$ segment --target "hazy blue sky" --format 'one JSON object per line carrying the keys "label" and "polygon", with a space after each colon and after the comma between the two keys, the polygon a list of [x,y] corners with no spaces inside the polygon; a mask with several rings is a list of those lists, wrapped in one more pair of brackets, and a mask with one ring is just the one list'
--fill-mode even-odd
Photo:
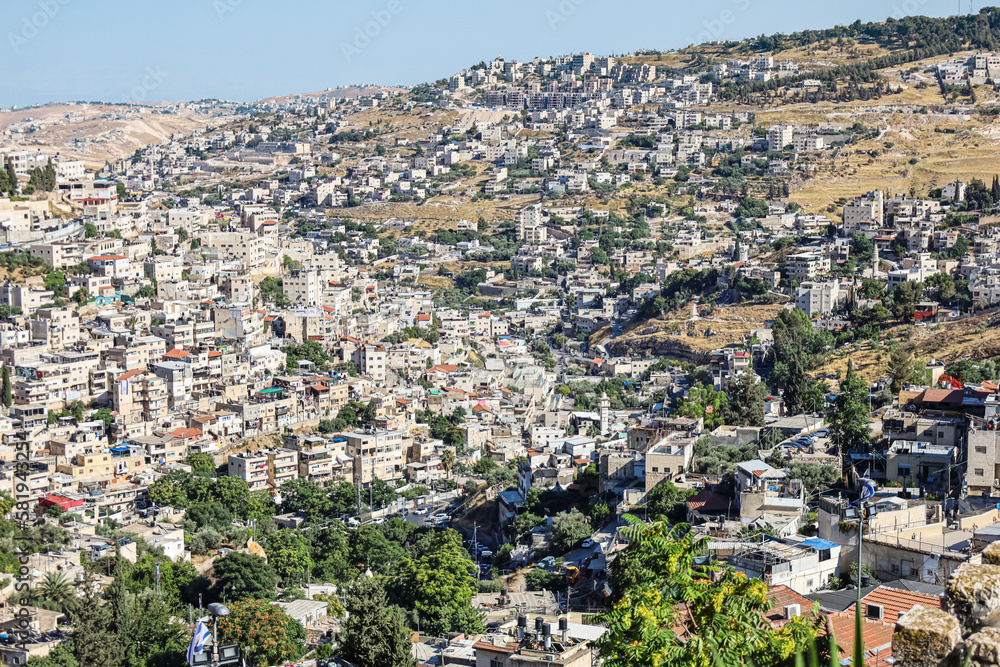
{"label": "hazy blue sky", "polygon": [[499,55],[518,60],[583,51],[604,55],[644,48],[668,49],[712,39],[727,39],[791,31],[916,14],[942,16],[957,12],[958,0],[841,0],[833,3],[810,0],[616,0],[514,0],[487,3],[450,0],[270,0],[4,0],[0,5],[0,25],[5,33],[0,44],[0,107],[67,100],[180,100],[207,97],[246,100],[356,83],[411,84],[445,77],[465,67]]}

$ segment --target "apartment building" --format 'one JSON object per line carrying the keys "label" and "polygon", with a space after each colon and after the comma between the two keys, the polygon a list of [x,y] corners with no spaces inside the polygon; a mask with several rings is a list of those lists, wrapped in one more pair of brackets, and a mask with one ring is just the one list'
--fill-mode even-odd
{"label": "apartment building", "polygon": [[[238,477],[247,483],[251,492],[261,490],[266,490],[270,481],[269,459],[267,452],[249,452],[241,454],[232,454],[228,456],[228,475]],[[281,468],[283,475],[286,470],[283,464]]]}
{"label": "apartment building", "polygon": [[812,252],[789,255],[786,259],[786,273],[789,279],[796,280],[800,282],[807,281],[829,272],[830,268],[830,258],[821,254]]}
{"label": "apartment building", "polygon": [[384,345],[372,345],[368,344],[360,347],[356,352],[358,359],[357,366],[360,373],[371,377],[374,382],[382,382],[386,381],[387,353]]}
{"label": "apartment building", "polygon": [[880,228],[884,223],[884,194],[877,190],[860,197],[853,198],[843,209],[843,234],[849,237],[857,233],[862,222],[869,222]]}
{"label": "apartment building", "polygon": [[[882,414],[882,431],[891,443],[897,440],[914,441],[948,447],[959,447],[963,445],[966,428],[964,419],[926,411],[922,414],[896,409],[889,409]],[[936,382],[936,378],[927,377],[925,381]],[[939,368],[937,374],[940,378],[941,373]]]}
{"label": "apartment building", "polygon": [[836,311],[847,300],[848,294],[846,287],[838,279],[827,281],[809,281],[801,283],[797,290],[796,301],[796,308],[805,312],[809,317]]}
{"label": "apartment building", "polygon": [[128,371],[147,368],[151,364],[158,362],[167,351],[166,342],[163,338],[155,336],[137,336],[130,339],[127,345],[115,346],[106,351],[106,361],[109,367],[119,368],[124,371]]}
{"label": "apartment building", "polygon": [[346,441],[346,454],[352,458],[354,463],[354,483],[368,485],[374,477],[386,481],[403,478],[406,471],[404,436],[399,431],[370,429],[365,431],[346,432],[342,434]]}
{"label": "apartment building", "polygon": [[112,394],[114,410],[118,413],[118,420],[125,432],[118,434],[125,438],[144,435],[151,435],[153,428],[163,420],[167,413],[167,394],[164,380],[148,370],[135,369],[125,373],[114,380]]}
{"label": "apartment building", "polygon": [[786,146],[793,144],[794,130],[794,126],[780,124],[768,128],[767,133],[768,151],[783,152]]}
{"label": "apartment building", "polygon": [[886,452],[886,481],[902,484],[903,486],[928,485],[932,487],[946,487],[950,473],[947,469],[955,462],[958,452],[958,446],[936,445],[921,441],[894,440]]}
{"label": "apartment building", "polygon": [[772,542],[741,544],[728,559],[728,564],[737,571],[746,574],[749,578],[762,580],[769,586],[784,585],[798,593],[805,595],[826,588],[831,578],[839,575],[841,545],[817,538],[811,538],[794,545]]}
{"label": "apartment building", "polygon": [[299,269],[291,271],[289,275],[285,276],[282,281],[284,295],[293,303],[300,306],[315,307],[323,304],[323,283],[319,272],[312,269]]}
{"label": "apartment building", "polygon": [[660,440],[646,451],[645,458],[645,490],[648,492],[663,481],[670,481],[685,473],[689,468],[693,453],[695,438],[679,433],[673,433]]}
{"label": "apartment building", "polygon": [[297,478],[299,468],[298,453],[295,449],[275,448],[266,451],[268,466],[268,480],[272,489],[278,490],[287,480]]}
{"label": "apartment building", "polygon": [[216,335],[215,324],[211,321],[177,320],[178,321],[150,327],[152,335],[164,340],[168,349],[193,350],[213,343]]}
{"label": "apartment building", "polygon": [[250,232],[211,232],[203,234],[203,252],[208,249],[215,249],[223,260],[243,261],[244,268],[248,269],[260,266],[265,260],[265,250],[262,240],[257,234]]}
{"label": "apartment building", "polygon": [[968,436],[968,459],[966,479],[969,495],[975,495],[996,493],[1000,488],[1000,447],[998,447],[998,435],[1000,431],[975,429],[970,429]]}

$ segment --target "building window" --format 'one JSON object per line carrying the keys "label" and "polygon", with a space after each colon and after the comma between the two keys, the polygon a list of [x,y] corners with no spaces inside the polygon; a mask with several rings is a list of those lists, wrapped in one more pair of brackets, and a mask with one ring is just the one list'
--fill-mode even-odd
{"label": "building window", "polygon": [[504,662],[501,660],[499,660],[491,658],[489,663],[489,667],[504,667]]}
{"label": "building window", "polygon": [[974,469],[974,475],[981,477],[985,474],[983,469],[980,469],[976,468],[978,469]]}
{"label": "building window", "polygon": [[986,454],[986,447],[984,446],[976,446],[974,451],[978,454]]}

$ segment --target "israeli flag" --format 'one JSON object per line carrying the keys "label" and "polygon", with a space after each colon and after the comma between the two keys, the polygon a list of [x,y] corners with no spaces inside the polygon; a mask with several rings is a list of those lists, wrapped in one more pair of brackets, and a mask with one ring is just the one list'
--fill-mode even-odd
{"label": "israeli flag", "polygon": [[203,652],[207,640],[211,637],[211,633],[202,621],[199,621],[191,641],[187,654],[187,660],[189,665],[193,665],[194,661],[195,655]]}
{"label": "israeli flag", "polygon": [[870,481],[866,481],[861,490],[860,498],[862,502],[866,501],[874,496],[875,490],[873,483],[869,480]]}
{"label": "israeli flag", "polygon": [[857,506],[861,505],[874,496],[875,492],[875,488],[873,482],[866,477],[862,478],[864,482],[858,499],[850,503],[851,506]]}

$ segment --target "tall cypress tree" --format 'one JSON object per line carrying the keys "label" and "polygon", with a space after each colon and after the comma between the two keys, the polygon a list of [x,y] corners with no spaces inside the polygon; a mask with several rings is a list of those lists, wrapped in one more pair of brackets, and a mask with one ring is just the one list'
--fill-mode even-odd
{"label": "tall cypress tree", "polygon": [[350,615],[344,622],[338,637],[343,658],[356,665],[368,667],[416,667],[416,662],[411,653],[411,644],[403,620],[402,611],[388,603],[386,591],[379,580],[362,576],[353,584],[345,606]]}
{"label": "tall cypress tree", "polygon": [[5,170],[7,175],[9,192],[12,196],[17,194],[18,190],[16,172],[12,161],[8,159],[5,166]]}
{"label": "tall cypress tree", "polygon": [[2,371],[2,397],[2,404],[7,408],[11,407],[12,401],[11,382],[9,366],[4,365]]}

